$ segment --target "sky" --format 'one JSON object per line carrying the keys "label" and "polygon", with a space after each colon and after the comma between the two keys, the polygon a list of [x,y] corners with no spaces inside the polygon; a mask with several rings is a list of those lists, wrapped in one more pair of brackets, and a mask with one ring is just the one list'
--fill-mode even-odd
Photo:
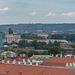
{"label": "sky", "polygon": [[0,24],[11,24],[26,23],[75,23],[75,0],[0,0]]}

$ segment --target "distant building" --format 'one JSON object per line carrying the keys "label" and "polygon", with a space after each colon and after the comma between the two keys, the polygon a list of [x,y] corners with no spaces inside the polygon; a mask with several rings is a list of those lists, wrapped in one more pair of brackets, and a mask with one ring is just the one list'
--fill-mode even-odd
{"label": "distant building", "polygon": [[0,47],[4,46],[3,45],[3,32],[0,32]]}
{"label": "distant building", "polygon": [[74,43],[60,43],[60,48],[64,48]]}
{"label": "distant building", "polygon": [[35,35],[39,37],[46,38],[48,37],[48,34],[46,33],[32,33],[32,35]]}
{"label": "distant building", "polygon": [[51,35],[52,34],[53,35],[57,33],[57,31],[52,31]]}
{"label": "distant building", "polygon": [[30,58],[38,61],[43,61],[50,58],[51,57],[53,56],[47,55],[34,55]]}
{"label": "distant building", "polygon": [[19,42],[20,38],[21,40],[21,35],[14,35],[14,34],[11,28],[7,27],[7,32],[5,40],[5,42],[10,43],[14,41],[17,42]]}
{"label": "distant building", "polygon": [[70,46],[68,46],[64,48],[63,49],[61,53],[63,55],[75,55],[75,49]]}
{"label": "distant building", "polygon": [[[53,39],[46,39],[44,40],[37,40],[37,42],[46,42],[47,44],[51,41],[53,44],[55,41],[60,42],[68,43],[68,41],[67,40],[63,40]],[[26,40],[29,42],[31,42],[35,40],[29,39]]]}

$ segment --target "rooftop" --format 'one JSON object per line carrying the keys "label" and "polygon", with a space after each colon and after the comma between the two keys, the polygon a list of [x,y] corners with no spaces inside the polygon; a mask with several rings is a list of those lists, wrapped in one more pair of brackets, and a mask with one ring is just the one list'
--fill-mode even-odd
{"label": "rooftop", "polygon": [[46,67],[34,66],[30,66],[18,65],[4,64],[0,64],[0,74],[5,74],[5,71],[8,71],[8,75],[18,75],[19,72],[23,73],[20,75],[26,75],[24,74],[29,75],[75,75],[75,68],[69,68],[71,69],[66,68],[62,68],[50,67]]}

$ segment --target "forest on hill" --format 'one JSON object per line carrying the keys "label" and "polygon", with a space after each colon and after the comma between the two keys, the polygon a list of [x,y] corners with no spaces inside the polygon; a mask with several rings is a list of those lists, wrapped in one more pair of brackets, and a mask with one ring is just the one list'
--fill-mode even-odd
{"label": "forest on hill", "polygon": [[71,23],[55,24],[47,24],[38,23],[34,24],[12,24],[0,25],[0,31],[6,31],[6,27],[9,26],[11,28],[13,28],[11,29],[15,32],[19,32],[17,33],[21,32],[23,33],[26,32],[36,32],[38,30],[42,30],[43,32],[47,32],[48,33],[54,30],[54,31],[65,32],[75,32],[75,24]]}

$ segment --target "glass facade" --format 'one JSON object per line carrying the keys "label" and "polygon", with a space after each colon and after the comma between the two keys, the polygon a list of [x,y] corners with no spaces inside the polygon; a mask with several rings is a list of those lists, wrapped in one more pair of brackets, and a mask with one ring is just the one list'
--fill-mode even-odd
{"label": "glass facade", "polygon": [[3,45],[3,32],[0,32],[0,47],[4,46]]}

